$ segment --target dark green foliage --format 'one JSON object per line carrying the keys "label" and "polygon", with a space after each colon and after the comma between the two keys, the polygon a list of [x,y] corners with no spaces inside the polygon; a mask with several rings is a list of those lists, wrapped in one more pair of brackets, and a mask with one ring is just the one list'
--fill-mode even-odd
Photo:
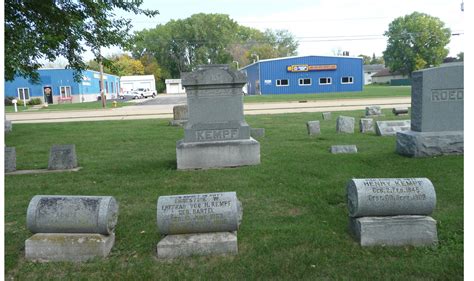
{"label": "dark green foliage", "polygon": [[129,1],[99,1],[81,0],[77,1],[69,0],[56,1],[20,0],[5,0],[5,79],[10,82],[17,75],[31,79],[38,83],[39,76],[36,70],[41,67],[39,60],[44,59],[52,61],[61,56],[65,57],[69,63],[68,67],[76,70],[76,80],[80,77],[79,71],[86,70],[86,65],[81,56],[88,47],[92,51],[97,59],[101,59],[100,54],[100,47],[121,46],[125,47],[131,45],[129,31],[131,27],[130,20],[115,16],[116,9],[152,17],[159,11],[143,10],[139,8],[143,1],[139,0]]}
{"label": "dark green foliage", "polygon": [[387,48],[383,54],[386,66],[393,72],[397,71],[404,75],[410,75],[413,71],[441,64],[448,53],[446,46],[450,40],[451,32],[439,18],[433,17],[423,13],[413,12],[412,14],[397,18],[390,23],[388,30],[384,34],[388,39]]}
{"label": "dark green foliage", "polygon": [[[266,136],[261,139],[261,164],[257,166],[199,171],[176,171],[176,141],[183,137],[183,128],[168,126],[168,120],[152,120],[34,124],[16,124],[13,132],[6,136],[6,145],[16,147],[18,169],[46,168],[49,148],[52,144],[75,143],[79,164],[83,169],[79,172],[16,176],[5,176],[5,279],[24,280],[316,280],[463,280],[463,156],[453,156],[417,159],[404,157],[395,154],[395,137],[379,137],[374,134],[335,134],[335,119],[339,114],[361,118],[363,111],[349,112],[333,112],[333,120],[323,121],[320,113],[249,116],[245,117],[251,126],[266,129]],[[362,248],[348,234],[348,214],[345,198],[345,185],[352,177],[427,177],[433,182],[437,195],[437,205],[432,217],[438,221],[439,246],[435,248],[428,247],[384,247]],[[26,228],[26,212],[29,201],[35,194],[98,195],[114,195],[120,204],[115,246],[107,259],[81,263],[32,263],[24,260],[24,241],[32,235]],[[244,209],[242,225],[238,233],[239,255],[234,257],[198,257],[165,262],[156,261],[156,245],[160,239],[156,224],[156,204],[158,196],[174,194],[201,193],[217,191],[236,191]],[[357,144],[360,153],[349,155],[331,155],[328,147],[336,144]],[[321,136],[314,138],[308,137],[305,123],[310,120],[321,120]],[[408,119],[394,117],[389,110],[384,110],[385,119]]]}
{"label": "dark green foliage", "polygon": [[30,99],[27,103],[27,105],[40,105],[42,102],[43,101],[39,98],[34,98]]}

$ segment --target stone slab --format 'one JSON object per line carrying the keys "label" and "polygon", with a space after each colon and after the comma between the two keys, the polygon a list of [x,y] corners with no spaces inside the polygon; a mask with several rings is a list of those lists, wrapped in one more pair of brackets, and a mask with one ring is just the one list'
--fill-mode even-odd
{"label": "stone slab", "polygon": [[265,137],[265,128],[251,128],[250,133],[251,137],[254,138],[260,138]]}
{"label": "stone slab", "polygon": [[212,255],[238,255],[237,232],[216,232],[214,233],[184,234],[176,235],[169,235],[164,237],[157,245],[157,255],[159,259],[170,259],[193,256]]}
{"label": "stone slab", "polygon": [[374,121],[372,118],[361,118],[360,120],[360,124],[359,125],[361,134],[362,133],[366,133],[375,132]]}
{"label": "stone slab", "polygon": [[344,116],[340,116],[337,118],[336,125],[336,131],[339,133],[354,133],[354,130],[355,118],[351,117]]}
{"label": "stone slab", "polygon": [[423,132],[407,131],[397,133],[396,147],[396,151],[398,154],[412,157],[427,157],[443,155],[456,155],[464,153],[464,136],[463,131],[446,132]]}
{"label": "stone slab", "polygon": [[376,121],[376,134],[380,136],[395,136],[397,132],[402,132],[411,130],[410,129],[411,124],[410,126],[411,121],[409,120],[394,120],[390,121]]}
{"label": "stone slab", "polygon": [[365,108],[365,116],[368,117],[372,117],[383,116],[381,106],[375,105],[371,106],[369,106]]}
{"label": "stone slab", "polygon": [[357,153],[358,151],[356,145],[333,145],[332,147],[331,145],[330,152],[333,154],[353,153]]}
{"label": "stone slab", "polygon": [[50,150],[50,153],[48,165],[48,169],[53,170],[61,170],[77,168],[78,167],[77,160],[75,145],[73,144],[68,144],[66,145],[53,145]]}
{"label": "stone slab", "polygon": [[429,246],[438,244],[436,222],[433,218],[426,216],[390,216],[386,217],[370,217],[350,218],[349,227],[352,235],[361,246],[405,246],[409,245],[416,246]]}
{"label": "stone slab", "polygon": [[15,147],[5,147],[4,152],[5,153],[4,158],[5,156],[4,163],[5,167],[4,168],[4,172],[7,173],[13,172],[16,171],[16,151]]}
{"label": "stone slab", "polygon": [[331,112],[323,112],[322,115],[323,120],[331,120],[332,118]]}
{"label": "stone slab", "polygon": [[169,123],[170,126],[178,126],[182,127],[186,125],[187,121],[188,120],[170,120]]}
{"label": "stone slab", "polygon": [[316,120],[318,121],[308,121],[306,125],[307,125],[307,129],[309,136],[315,136],[320,135],[320,121]]}
{"label": "stone slab", "polygon": [[77,168],[62,170],[51,170],[45,169],[25,170],[18,170],[11,172],[5,173],[5,175],[16,175],[35,174],[53,173],[70,172],[77,172],[81,170],[83,168],[81,167],[77,167]]}
{"label": "stone slab", "polygon": [[349,211],[349,216],[354,217],[381,216],[406,215],[428,215],[432,213],[436,205],[436,195],[434,187],[431,181],[426,178],[367,178],[365,179],[352,179],[346,184],[347,198],[347,204]]}
{"label": "stone slab", "polygon": [[234,167],[250,165],[256,165],[260,164],[260,146],[259,142],[252,138],[245,140],[219,141],[209,142],[201,142],[187,143],[182,140],[178,141],[176,146],[177,160],[177,170],[190,169],[201,169],[225,167]]}
{"label": "stone slab", "polygon": [[61,233],[39,233],[34,235],[25,241],[25,259],[30,260],[43,262],[46,261],[68,261],[77,262],[86,261],[97,257],[100,258],[104,258],[108,256],[115,242],[115,235],[112,233],[111,235],[91,234],[81,233],[83,234]]}

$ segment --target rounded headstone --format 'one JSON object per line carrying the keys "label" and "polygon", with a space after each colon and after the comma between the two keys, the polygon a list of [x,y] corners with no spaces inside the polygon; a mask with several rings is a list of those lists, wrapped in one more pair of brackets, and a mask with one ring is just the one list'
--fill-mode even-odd
{"label": "rounded headstone", "polygon": [[30,201],[27,212],[27,226],[30,231],[34,233],[97,233],[107,235],[113,233],[118,217],[118,204],[114,197],[108,196],[76,196],[36,195]]}
{"label": "rounded headstone", "polygon": [[235,192],[223,192],[221,193],[196,194],[163,196],[159,196],[157,204],[157,221],[159,232],[164,235],[173,234],[202,233],[234,231],[238,230],[242,217],[242,209],[241,204],[238,200]]}
{"label": "rounded headstone", "polygon": [[436,195],[434,187],[430,180],[426,178],[371,178],[367,179],[351,179],[346,186],[349,215],[352,217],[379,216],[414,215],[428,215],[432,213],[436,204]]}

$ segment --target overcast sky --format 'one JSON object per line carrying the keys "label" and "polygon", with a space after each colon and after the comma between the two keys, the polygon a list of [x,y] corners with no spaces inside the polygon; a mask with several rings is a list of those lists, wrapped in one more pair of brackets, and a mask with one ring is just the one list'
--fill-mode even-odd
{"label": "overcast sky", "polygon": [[[351,56],[356,56],[360,54],[381,56],[386,47],[386,38],[382,35],[388,28],[389,23],[396,18],[416,11],[425,13],[440,18],[453,33],[462,33],[452,37],[449,46],[450,56],[456,56],[459,52],[464,51],[465,38],[464,31],[464,14],[461,10],[461,0],[399,0],[395,1],[367,0],[354,1],[350,0],[293,0],[289,1],[269,0],[180,0],[157,2],[159,1],[144,0],[143,8],[159,9],[160,14],[153,18],[123,13],[118,14],[131,19],[136,31],[148,28],[153,28],[158,24],[164,24],[172,19],[183,19],[197,13],[220,13],[227,14],[241,25],[253,27],[263,31],[267,28],[274,29],[287,29],[294,35],[299,42],[298,55],[334,55],[338,50],[349,51]],[[110,54],[120,52],[117,48],[109,50],[103,50],[105,54]]]}

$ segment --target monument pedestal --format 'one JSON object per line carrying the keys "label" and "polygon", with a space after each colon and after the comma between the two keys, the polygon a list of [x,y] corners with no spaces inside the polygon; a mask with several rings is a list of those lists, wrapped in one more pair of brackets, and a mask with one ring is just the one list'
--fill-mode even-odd
{"label": "monument pedestal", "polygon": [[85,261],[97,257],[107,257],[113,247],[115,240],[115,236],[113,233],[109,235],[105,235],[94,233],[39,233],[34,235],[25,241],[25,256],[27,260],[44,261]]}
{"label": "monument pedestal", "polygon": [[397,133],[396,150],[397,153],[402,155],[414,157],[425,157],[442,155],[463,154],[464,150],[464,144],[463,131],[453,131],[431,132],[426,132],[406,131]]}
{"label": "monument pedestal", "polygon": [[157,245],[157,257],[160,259],[171,259],[180,257],[184,257],[200,255],[238,255],[237,236],[237,231],[234,232],[226,232],[204,233],[188,234],[168,235],[161,240]]}
{"label": "monument pedestal", "polygon": [[256,165],[260,164],[260,146],[259,142],[252,138],[248,139],[223,141],[191,142],[187,143],[182,140],[178,141],[176,146],[177,160],[177,170],[188,169],[200,169],[224,167],[233,167],[251,165]]}

